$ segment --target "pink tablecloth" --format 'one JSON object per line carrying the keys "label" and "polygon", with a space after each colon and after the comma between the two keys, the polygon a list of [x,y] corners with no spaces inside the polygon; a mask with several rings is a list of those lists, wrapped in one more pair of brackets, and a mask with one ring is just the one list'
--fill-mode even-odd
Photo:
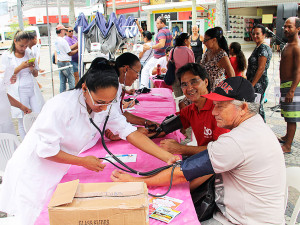
{"label": "pink tablecloth", "polygon": [[[135,106],[135,110],[132,113],[143,116],[154,121],[160,122],[168,115],[175,112],[175,104],[169,89],[152,89],[152,92],[148,94],[141,94],[138,98],[141,104]],[[133,163],[127,163],[128,165],[137,170],[144,171],[152,170],[158,167],[166,165],[165,163],[156,158],[141,151],[125,141],[107,141],[108,148],[115,154],[137,154],[137,161]],[[168,196],[180,199],[184,201],[177,209],[182,212],[170,224],[182,225],[184,224],[195,225],[200,225],[198,221],[191,198],[189,190],[189,185],[187,182],[186,184],[174,185],[168,195]],[[65,182],[77,179],[82,183],[111,182],[110,177],[111,172],[116,168],[108,163],[103,172],[96,173],[79,166],[71,166],[67,173],[60,182]],[[100,140],[94,147],[82,153],[81,156],[93,155],[99,157],[104,157],[107,153],[103,148]],[[49,225],[49,219],[46,205],[35,225]],[[168,187],[148,187],[150,193],[156,194],[159,193],[165,193]],[[172,138],[179,141],[182,137],[181,133],[177,131],[167,136],[167,138]],[[156,225],[165,223],[152,219],[150,219],[150,224]],[[154,142],[158,144],[161,139],[154,139]]]}
{"label": "pink tablecloth", "polygon": [[173,90],[171,85],[167,85],[164,81],[164,80],[159,79],[155,79],[156,75],[152,76],[150,76],[150,78],[153,82],[154,88],[167,88],[171,90]]}

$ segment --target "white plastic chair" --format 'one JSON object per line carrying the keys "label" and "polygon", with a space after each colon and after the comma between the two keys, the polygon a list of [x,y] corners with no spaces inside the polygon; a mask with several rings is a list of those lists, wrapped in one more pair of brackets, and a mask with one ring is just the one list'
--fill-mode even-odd
{"label": "white plastic chair", "polygon": [[6,165],[8,161],[12,156],[16,148],[18,147],[20,143],[16,135],[5,133],[0,133],[0,170],[3,171],[5,170]]}
{"label": "white plastic chair", "polygon": [[[299,177],[300,171],[300,167],[289,167],[288,169],[287,167],[286,174],[287,182],[286,203],[288,202],[288,188],[291,187],[295,188],[299,193],[300,191],[300,175]],[[300,195],[299,195],[295,206],[289,223],[286,225],[295,225],[300,209]]]}
{"label": "white plastic chair", "polygon": [[32,112],[32,113],[24,115],[23,120],[23,124],[25,132],[28,133],[29,130],[33,124],[36,119],[38,115],[38,113],[36,113]]}
{"label": "white plastic chair", "polygon": [[197,140],[196,139],[193,130],[191,133],[191,142],[189,142],[185,145],[192,146],[197,146],[198,144],[197,145]]}

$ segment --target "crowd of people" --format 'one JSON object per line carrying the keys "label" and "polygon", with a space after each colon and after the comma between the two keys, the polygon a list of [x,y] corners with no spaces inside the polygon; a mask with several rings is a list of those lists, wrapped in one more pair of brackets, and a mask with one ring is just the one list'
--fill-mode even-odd
{"label": "crowd of people", "polygon": [[[0,210],[15,215],[24,224],[33,225],[47,200],[71,164],[81,166],[91,171],[100,172],[105,169],[105,164],[95,156],[80,156],[79,154],[95,145],[100,137],[91,121],[102,128],[109,114],[105,136],[113,141],[124,139],[142,151],[152,155],[169,164],[174,163],[181,159],[178,155],[187,156],[174,171],[173,184],[190,182],[191,192],[196,192],[200,186],[214,175],[216,211],[209,220],[200,222],[205,225],[234,224],[284,224],[284,216],[286,179],[283,152],[291,152],[291,146],[296,130],[296,123],[300,121],[299,111],[300,79],[299,65],[300,51],[300,42],[298,36],[300,29],[300,18],[291,17],[285,21],[284,32],[288,42],[283,51],[280,64],[281,96],[282,115],[287,123],[287,134],[283,137],[277,137],[266,123],[262,104],[268,81],[267,73],[272,55],[270,47],[264,43],[265,28],[258,24],[253,27],[252,34],[256,47],[248,60],[248,65],[239,43],[233,43],[228,47],[223,31],[220,27],[208,29],[203,36],[197,34],[199,27],[193,27],[193,34],[182,33],[176,36],[173,47],[172,32],[167,28],[165,18],[160,17],[155,21],[158,32],[154,44],[152,40],[153,33],[140,30],[143,35],[145,43],[142,52],[137,56],[128,52],[122,54],[114,61],[109,61],[103,58],[96,58],[82,78],[77,80],[76,75],[78,44],[71,27],[57,26],[56,31],[58,37],[55,43],[58,67],[68,67],[60,71],[60,93],[44,104],[42,96],[35,78],[39,73],[38,55],[29,44],[31,38],[27,32],[20,31],[16,33],[11,49],[2,56],[1,72],[5,74],[0,89],[0,96],[5,104],[0,106],[1,120],[4,113],[9,120],[5,121],[0,120],[0,131],[4,133],[14,133],[8,108],[12,106],[12,116],[19,119],[19,133],[24,139],[6,166],[0,198]],[[158,63],[163,64],[166,72],[170,58],[175,62],[175,78],[172,87],[176,97],[183,95],[190,102],[177,113],[184,128],[191,127],[197,140],[197,146],[186,146],[170,139],[162,140],[159,146],[149,139],[153,134],[147,128],[152,125],[160,126],[155,122],[124,111],[124,94],[134,94],[134,89],[129,90],[125,88],[141,77],[140,87],[149,87],[149,76],[156,73]],[[149,177],[135,177],[116,169],[111,175],[112,181],[123,182],[143,181],[150,186],[166,186],[170,181],[171,168]],[[40,114],[26,136],[22,124],[22,116],[32,111]],[[67,80],[71,90],[66,91]]]}

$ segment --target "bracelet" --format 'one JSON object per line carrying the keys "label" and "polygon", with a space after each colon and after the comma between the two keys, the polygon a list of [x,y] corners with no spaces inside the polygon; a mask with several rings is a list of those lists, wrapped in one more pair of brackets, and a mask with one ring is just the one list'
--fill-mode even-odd
{"label": "bracelet", "polygon": [[144,29],[139,29],[140,32],[144,31],[142,30]]}
{"label": "bracelet", "polygon": [[151,45],[150,48],[151,51],[153,49]]}

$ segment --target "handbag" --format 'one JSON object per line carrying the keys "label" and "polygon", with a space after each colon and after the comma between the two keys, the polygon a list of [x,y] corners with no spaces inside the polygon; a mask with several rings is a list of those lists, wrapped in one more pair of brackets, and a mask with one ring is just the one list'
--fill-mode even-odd
{"label": "handbag", "polygon": [[213,217],[213,214],[217,208],[217,206],[215,202],[215,175],[213,175],[201,185],[191,193],[191,195],[199,221],[201,222],[209,219]]}
{"label": "handbag", "polygon": [[167,70],[166,74],[164,78],[164,82],[168,85],[172,85],[174,83],[175,79],[175,72],[176,68],[175,67],[175,63],[173,59],[173,56],[175,52],[175,47],[172,53],[171,59],[169,61],[167,66]]}

